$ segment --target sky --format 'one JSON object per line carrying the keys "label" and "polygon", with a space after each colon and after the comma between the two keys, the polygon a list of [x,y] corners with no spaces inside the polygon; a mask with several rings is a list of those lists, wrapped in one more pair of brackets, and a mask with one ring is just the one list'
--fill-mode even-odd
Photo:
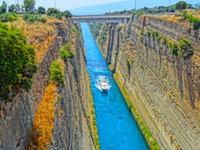
{"label": "sky", "polygon": [[[54,1],[55,3],[56,1],[56,8],[57,8],[62,11],[66,10],[70,10],[81,7],[96,5],[108,3],[113,2],[128,1],[126,0],[35,0],[36,2],[36,8],[40,6],[46,7],[44,8],[54,7],[55,5]],[[145,3],[147,3],[151,2],[152,4],[156,3],[154,4],[158,6],[161,5],[165,5],[165,6],[169,4],[169,1],[173,4],[181,0],[136,0],[137,1],[144,4],[144,6],[138,6],[140,7],[144,7],[145,5]],[[23,2],[23,0],[10,0],[5,0],[6,2],[8,1],[9,3],[9,5],[14,3],[18,3],[18,1],[21,5]],[[200,0],[184,0],[187,2],[192,3],[196,3],[200,2]],[[135,0],[128,0],[129,1],[134,5]],[[3,0],[0,0],[0,4],[1,4]]]}
{"label": "sky", "polygon": [[[56,8],[59,8],[61,10],[70,10],[76,8],[87,6],[97,5],[102,4],[113,2],[117,2],[122,1],[124,0],[34,0],[36,1],[36,7],[42,6],[44,7],[45,5],[45,8],[54,7],[55,5],[54,1],[56,2]],[[18,3],[18,1],[19,1],[20,4],[24,3],[23,2],[23,0],[10,0],[5,0],[7,3],[7,1],[10,3],[8,4]],[[0,0],[0,3],[1,5],[3,0]]]}

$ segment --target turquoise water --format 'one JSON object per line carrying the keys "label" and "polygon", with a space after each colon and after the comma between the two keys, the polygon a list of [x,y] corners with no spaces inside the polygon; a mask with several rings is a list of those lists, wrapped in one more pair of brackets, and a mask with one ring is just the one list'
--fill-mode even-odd
{"label": "turquoise water", "polygon": [[[119,89],[109,70],[104,58],[102,56],[92,36],[86,23],[81,24],[84,40],[84,44],[86,51],[87,68],[90,75],[91,87],[93,95],[97,124],[100,141],[100,149],[103,150],[147,150],[149,149],[142,135],[140,130],[131,114]],[[95,81],[98,75],[103,75],[108,77],[112,86],[108,93],[103,93],[95,87]]]}

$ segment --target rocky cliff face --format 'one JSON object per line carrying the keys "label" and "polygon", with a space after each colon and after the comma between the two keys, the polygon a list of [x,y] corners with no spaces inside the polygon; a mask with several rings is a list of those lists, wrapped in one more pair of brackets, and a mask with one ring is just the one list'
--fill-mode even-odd
{"label": "rocky cliff face", "polygon": [[57,103],[54,123],[55,123],[53,141],[51,148],[52,150],[57,149],[98,149],[98,147],[95,140],[93,118],[94,109],[91,101],[92,97],[90,89],[88,85],[90,84],[89,78],[86,70],[85,55],[83,44],[81,32],[80,28],[81,27],[77,26],[78,32],[79,34],[75,37],[74,41],[75,47],[75,54],[74,58],[65,61],[65,68],[64,68],[66,84],[62,87],[60,87],[60,91],[61,95]]}
{"label": "rocky cliff face", "polygon": [[[37,54],[42,53],[38,59],[38,71],[34,75],[32,87],[27,91],[21,89],[13,94],[13,99],[9,102],[1,102],[0,107],[0,149],[9,150],[21,150],[26,148],[31,149],[31,148],[27,146],[32,134],[32,127],[37,109],[44,94],[45,89],[49,83],[49,74],[50,76],[49,68],[52,62],[58,58],[58,52],[60,47],[72,40],[72,25],[71,21],[54,21],[56,20],[47,23],[51,26],[46,27],[44,31],[45,33],[38,36],[37,41],[35,40],[38,28],[31,30],[34,34],[25,33],[29,39],[28,40],[30,44],[33,44],[36,49]],[[74,58],[65,61],[65,67],[64,69],[66,84],[58,86],[58,92],[59,94],[57,102],[55,104],[55,113],[53,133],[50,145],[50,149],[97,149],[94,133],[95,124],[94,117],[94,109],[91,101],[92,97],[89,87],[89,79],[87,76],[85,61],[85,56],[81,34],[80,27],[76,26],[78,32],[76,37],[75,48],[75,54]],[[41,50],[41,45],[47,45],[46,48]],[[29,26],[27,28],[31,27],[33,26]]]}
{"label": "rocky cliff face", "polygon": [[[200,31],[195,31],[191,28],[182,26],[178,24],[152,17],[138,17],[140,18],[135,18],[126,25],[118,24],[102,24],[100,28],[104,26],[108,27],[106,43],[104,46],[99,42],[101,39],[100,33],[95,32],[95,24],[91,26],[91,30],[96,38],[98,44],[111,67],[110,67],[130,96],[151,132],[156,139],[161,149],[200,149],[199,145],[200,139],[200,109],[199,105],[200,101],[200,73],[200,62],[199,51]],[[187,57],[174,52],[172,47],[173,43],[178,44],[182,38],[186,38],[191,41],[193,49],[193,54],[192,56],[188,54]]]}

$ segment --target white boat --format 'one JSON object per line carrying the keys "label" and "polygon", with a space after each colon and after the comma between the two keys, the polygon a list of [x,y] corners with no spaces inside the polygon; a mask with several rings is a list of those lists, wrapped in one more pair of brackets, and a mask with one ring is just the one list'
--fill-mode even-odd
{"label": "white boat", "polygon": [[107,92],[109,90],[109,86],[106,80],[105,79],[101,79],[103,80],[100,80],[100,87],[103,92]]}
{"label": "white boat", "polygon": [[106,76],[102,75],[98,75],[96,78],[95,87],[97,88],[102,92],[108,92],[111,87],[109,80],[110,79]]}

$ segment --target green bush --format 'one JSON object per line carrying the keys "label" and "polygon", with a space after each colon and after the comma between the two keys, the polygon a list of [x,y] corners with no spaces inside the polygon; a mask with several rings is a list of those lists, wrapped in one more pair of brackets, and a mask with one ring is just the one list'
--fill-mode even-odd
{"label": "green bush", "polygon": [[54,17],[60,20],[62,20],[62,14],[60,13],[56,14],[55,13]]}
{"label": "green bush", "polygon": [[151,30],[147,30],[147,34],[149,37],[152,33],[152,31]]}
{"label": "green bush", "polygon": [[38,21],[43,22],[41,23],[46,23],[46,18],[42,17],[40,17]]}
{"label": "green bush", "polygon": [[[156,41],[160,41],[161,39],[162,44],[170,48],[172,54],[180,57],[185,58],[183,59],[190,58],[193,54],[193,50],[191,41],[187,40],[189,39],[184,38],[179,41],[178,45],[176,44],[173,43],[175,42],[170,41],[167,37],[159,35],[160,34],[156,31],[152,30],[147,30],[146,32],[148,36],[152,35],[155,39],[156,36]],[[199,25],[200,27],[200,24],[196,24],[197,26]],[[143,68],[142,66],[141,68]]]}
{"label": "green bush", "polygon": [[0,22],[9,22],[16,21],[18,18],[16,14],[12,13],[6,13],[4,14],[0,14]]}
{"label": "green bush", "polygon": [[200,27],[200,19],[199,18],[195,18],[192,14],[187,14],[187,13],[185,10],[182,15],[183,16],[183,20],[187,20],[186,19],[191,23],[192,23],[192,26],[194,30],[198,30]]}
{"label": "green bush", "polygon": [[160,36],[159,34],[156,38],[156,41],[159,42],[160,42],[160,41],[162,38],[161,34]]}
{"label": "green bush", "polygon": [[70,52],[63,49],[60,49],[59,53],[62,58],[62,59],[66,60],[68,58],[73,58],[73,56]]}
{"label": "green bush", "polygon": [[72,15],[70,11],[66,10],[63,12],[62,11],[62,16],[66,18],[71,17],[72,17]]}
{"label": "green bush", "polygon": [[63,60],[64,59],[65,60],[69,58],[73,58],[74,57],[72,53],[70,52],[71,48],[71,42],[69,42],[63,46],[59,51],[59,53]]}
{"label": "green bush", "polygon": [[48,8],[47,13],[48,16],[55,16],[53,15],[61,13],[58,9],[54,8]]}
{"label": "green bush", "polygon": [[77,29],[74,27],[72,27],[72,32],[76,34],[78,33]]}
{"label": "green bush", "polygon": [[24,20],[29,23],[39,22],[46,23],[46,18],[40,16],[40,15],[27,14],[26,13],[23,17]]}
{"label": "green bush", "polygon": [[35,52],[33,47],[26,44],[26,40],[25,37],[20,30],[14,27],[11,28],[4,24],[0,23],[0,52],[1,56],[0,63],[0,97],[3,99],[8,99],[9,89],[12,85],[18,84],[23,88],[27,89],[31,86],[33,73],[34,74],[35,73],[37,69],[35,57]]}
{"label": "green bush", "polygon": [[144,32],[143,28],[140,32],[140,35],[143,36]]}
{"label": "green bush", "polygon": [[45,8],[41,6],[37,8],[39,9],[36,11],[40,14],[45,14],[46,12]]}
{"label": "green bush", "polygon": [[53,61],[50,67],[50,76],[51,82],[55,82],[63,84],[64,82],[64,74],[62,73],[62,69],[58,61]]}
{"label": "green bush", "polygon": [[196,18],[194,18],[192,23],[193,27],[194,30],[198,30],[200,27],[200,19]]}
{"label": "green bush", "polygon": [[166,37],[163,37],[162,40],[162,44],[167,45],[167,41]]}
{"label": "green bush", "polygon": [[136,15],[138,16],[143,15],[143,11],[138,11]]}
{"label": "green bush", "polygon": [[171,48],[171,50],[172,54],[176,55],[177,57],[179,49],[179,48],[177,44],[173,44]]}
{"label": "green bush", "polygon": [[58,19],[62,20],[62,16],[63,17],[67,18],[72,16],[71,12],[66,10],[67,11],[62,12],[55,8],[48,8],[47,13],[48,16],[53,16],[57,18]]}
{"label": "green bush", "polygon": [[155,38],[159,36],[157,31],[152,30],[154,31],[152,31],[152,36]]}
{"label": "green bush", "polygon": [[191,41],[187,40],[189,39],[184,38],[180,40],[179,43],[179,55],[185,59],[188,58],[193,55],[193,50],[192,46]]}
{"label": "green bush", "polygon": [[192,23],[194,18],[192,14],[188,14],[187,13],[186,18],[190,23]]}
{"label": "green bush", "polygon": [[182,15],[184,22],[187,18],[187,11],[183,11]]}

